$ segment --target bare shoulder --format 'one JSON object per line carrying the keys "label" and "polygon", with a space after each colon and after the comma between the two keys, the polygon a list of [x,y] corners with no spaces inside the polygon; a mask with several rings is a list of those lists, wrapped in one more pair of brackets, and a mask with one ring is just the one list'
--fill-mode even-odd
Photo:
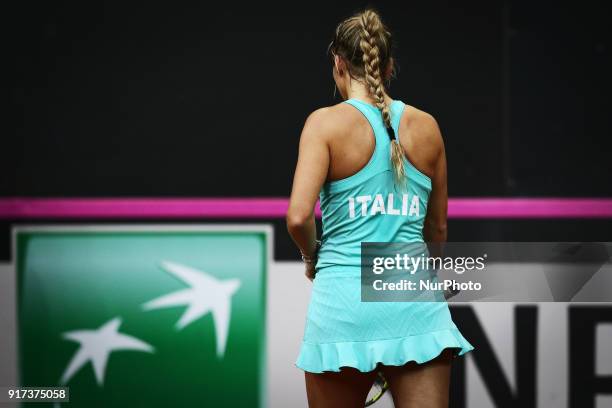
{"label": "bare shoulder", "polygon": [[319,108],[310,113],[307,118],[304,125],[303,136],[312,134],[315,137],[327,140],[335,134],[342,130],[347,118],[345,114],[347,104],[341,104]]}
{"label": "bare shoulder", "polygon": [[441,134],[438,123],[434,116],[427,112],[410,105],[406,105],[406,111],[402,118],[403,125],[413,133],[415,138],[420,141],[438,144],[442,142]]}
{"label": "bare shoulder", "polygon": [[409,135],[411,144],[415,144],[432,151],[439,151],[443,146],[443,141],[439,126],[435,117],[431,114],[415,107],[410,105],[406,105],[405,110],[406,110],[401,119],[401,127],[407,130]]}

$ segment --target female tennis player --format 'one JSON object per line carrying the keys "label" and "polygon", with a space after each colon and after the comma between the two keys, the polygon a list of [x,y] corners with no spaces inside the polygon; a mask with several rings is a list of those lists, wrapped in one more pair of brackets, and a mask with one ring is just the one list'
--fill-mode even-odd
{"label": "female tennis player", "polygon": [[[392,37],[376,12],[368,9],[339,23],[329,49],[333,62],[333,78],[344,101],[334,106],[315,110],[307,119],[301,135],[298,159],[287,217],[288,231],[302,253],[307,276],[313,283],[302,345],[296,365],[304,370],[309,407],[363,407],[369,390],[379,371],[386,377],[396,407],[446,407],[448,400],[451,359],[474,349],[453,322],[446,302],[361,302],[360,271],[360,244],[366,242],[440,242],[446,241],[447,187],[445,151],[439,128],[431,115],[389,96],[383,84],[393,75]],[[318,242],[313,208],[320,197],[323,232]]]}

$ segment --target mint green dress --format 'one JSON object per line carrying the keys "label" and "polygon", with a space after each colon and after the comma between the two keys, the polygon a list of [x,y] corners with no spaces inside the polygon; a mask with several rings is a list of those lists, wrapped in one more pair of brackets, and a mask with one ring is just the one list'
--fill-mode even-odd
{"label": "mint green dress", "polygon": [[[320,193],[323,229],[322,239],[301,347],[296,366],[308,372],[340,371],[341,367],[352,367],[364,372],[374,370],[379,363],[387,365],[402,365],[411,361],[423,363],[436,358],[445,348],[453,348],[457,357],[473,350],[473,346],[466,340],[453,322],[446,302],[361,302],[361,278],[360,261],[361,242],[423,242],[422,232],[432,181],[405,159],[404,164],[407,176],[407,188],[398,193],[394,183],[390,157],[390,142],[380,111],[374,106],[356,99],[344,101],[360,111],[373,128],[376,144],[372,157],[364,168],[348,178],[326,183]],[[405,104],[396,99],[390,106],[393,130],[399,138],[399,123]]]}

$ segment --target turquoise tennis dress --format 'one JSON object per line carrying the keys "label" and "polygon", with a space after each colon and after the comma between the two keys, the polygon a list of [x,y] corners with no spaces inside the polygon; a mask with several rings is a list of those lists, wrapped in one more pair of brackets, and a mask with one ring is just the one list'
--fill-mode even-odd
{"label": "turquoise tennis dress", "polygon": [[[374,152],[366,166],[350,177],[326,183],[320,192],[323,232],[302,343],[296,366],[308,372],[340,371],[341,367],[352,367],[364,372],[374,370],[379,363],[398,366],[411,361],[423,363],[436,358],[445,348],[453,348],[457,357],[473,350],[473,346],[465,339],[453,322],[446,302],[361,302],[361,242],[423,242],[422,232],[432,181],[405,159],[404,164],[407,176],[407,187],[399,192],[394,184],[390,152],[390,140],[385,128],[381,112],[374,106],[356,99],[344,101],[359,110],[372,126],[376,141]],[[390,106],[393,130],[399,138],[399,123],[405,104],[396,99]]]}

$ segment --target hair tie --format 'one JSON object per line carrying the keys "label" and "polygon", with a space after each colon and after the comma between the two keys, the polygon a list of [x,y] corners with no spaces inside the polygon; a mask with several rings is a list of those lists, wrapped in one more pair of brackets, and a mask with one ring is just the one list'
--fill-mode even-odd
{"label": "hair tie", "polygon": [[393,128],[389,126],[386,127],[386,128],[389,138],[389,139],[392,143],[395,139],[396,140]]}

